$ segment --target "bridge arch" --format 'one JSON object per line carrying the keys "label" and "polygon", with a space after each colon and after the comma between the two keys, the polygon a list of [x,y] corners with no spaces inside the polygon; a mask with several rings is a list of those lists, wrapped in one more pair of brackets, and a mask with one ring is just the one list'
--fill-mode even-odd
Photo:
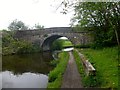
{"label": "bridge arch", "polygon": [[19,40],[24,40],[33,44],[40,46],[43,50],[43,51],[46,50],[50,50],[50,43],[51,45],[53,41],[61,37],[66,37],[71,41],[73,45],[84,45],[91,44],[94,39],[91,35],[92,32],[86,31],[80,31],[78,32],[71,29],[73,28],[69,27],[54,27],[52,28],[46,28],[43,30],[20,30],[16,31],[15,35],[13,37]]}
{"label": "bridge arch", "polygon": [[55,34],[57,35],[52,35],[44,39],[43,43],[41,45],[43,51],[49,51],[51,48],[52,43],[56,40],[61,37],[65,37],[68,38],[69,42],[70,40],[72,44],[73,44],[72,40],[68,37],[63,35],[59,35]]}

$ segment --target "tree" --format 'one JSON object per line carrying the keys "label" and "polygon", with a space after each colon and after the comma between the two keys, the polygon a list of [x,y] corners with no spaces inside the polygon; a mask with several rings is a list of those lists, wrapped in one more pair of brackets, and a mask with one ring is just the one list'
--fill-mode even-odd
{"label": "tree", "polygon": [[94,36],[95,40],[94,40],[95,42],[94,43],[99,46],[106,46],[111,45],[117,43],[118,43],[119,46],[119,44],[120,40],[119,42],[120,36],[117,35],[120,33],[119,29],[120,27],[120,2],[103,2],[105,3],[101,2],[82,2],[75,6],[75,15],[73,20],[75,21],[73,22],[77,21],[77,25],[80,25],[82,27],[93,27],[94,31]]}
{"label": "tree", "polygon": [[23,22],[16,19],[12,21],[8,27],[9,30],[27,30],[28,29],[28,25],[27,27]]}
{"label": "tree", "polygon": [[40,30],[44,29],[44,26],[43,26],[38,23],[39,24],[35,24],[34,28],[36,29],[40,29]]}
{"label": "tree", "polygon": [[51,47],[52,50],[62,50],[63,48],[63,46],[64,40],[60,39],[55,40],[52,44]]}
{"label": "tree", "polygon": [[[82,26],[82,28],[87,27],[92,27],[92,28],[94,31],[94,36],[95,40],[94,44],[98,44],[98,46],[111,45],[117,43],[119,44],[117,45],[120,45],[119,41],[120,39],[120,35],[119,37],[120,32],[119,27],[120,29],[120,3],[119,1],[113,2],[100,2],[101,1],[99,0],[99,2],[92,2],[91,1],[92,0],[83,0],[83,2],[78,0],[63,0],[59,7],[61,6],[63,9],[63,14],[65,14],[70,10],[68,9],[73,8],[75,12],[74,17],[73,19],[72,17],[72,21],[71,25],[73,25],[73,27],[81,28]],[[89,1],[91,2],[89,2],[87,1]],[[75,24],[76,23],[78,24]]]}

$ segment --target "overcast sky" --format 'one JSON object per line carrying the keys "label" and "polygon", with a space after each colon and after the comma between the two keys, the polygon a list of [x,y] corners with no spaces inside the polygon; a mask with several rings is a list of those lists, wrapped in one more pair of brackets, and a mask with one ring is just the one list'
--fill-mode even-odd
{"label": "overcast sky", "polygon": [[[66,15],[61,14],[59,9],[56,11],[57,6],[60,2],[58,3],[53,1],[56,1],[54,0],[0,0],[0,29],[7,29],[8,25],[14,20],[17,19],[22,21],[27,25],[31,27],[35,25],[33,24],[39,23],[41,25],[45,26],[46,28],[51,27],[56,27],[69,26],[70,22],[71,17],[72,19],[73,12],[69,13]],[[61,0],[57,0],[59,1]]]}

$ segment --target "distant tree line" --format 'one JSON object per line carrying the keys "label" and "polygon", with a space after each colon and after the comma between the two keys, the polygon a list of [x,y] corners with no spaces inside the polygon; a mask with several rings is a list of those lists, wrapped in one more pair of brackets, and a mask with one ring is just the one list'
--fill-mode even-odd
{"label": "distant tree line", "polygon": [[[26,30],[33,29],[37,29],[39,30],[44,29],[44,26],[40,25],[39,23],[34,25],[32,28],[28,27],[25,23],[19,20],[16,19],[14,20],[9,24],[8,29],[9,30],[2,29],[4,30],[0,31],[1,35],[2,33],[2,37],[0,37],[1,40],[2,38],[2,42],[0,42],[0,46],[2,47],[2,55],[18,54],[31,53],[41,52],[41,47],[40,49],[39,45],[35,45],[27,41],[23,40],[19,40],[15,38],[14,39],[14,34],[15,34],[17,30]],[[1,51],[1,47],[0,49]]]}
{"label": "distant tree line", "polygon": [[32,27],[28,27],[30,26],[25,25],[25,23],[19,20],[16,19],[14,20],[9,24],[8,29],[12,31],[17,30],[23,30],[36,29],[41,29],[39,30],[44,29],[44,26],[39,24],[39,23],[36,24]]}

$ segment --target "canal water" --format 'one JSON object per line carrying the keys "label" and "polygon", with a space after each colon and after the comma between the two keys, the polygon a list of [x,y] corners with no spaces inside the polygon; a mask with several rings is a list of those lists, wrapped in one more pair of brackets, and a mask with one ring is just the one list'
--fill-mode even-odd
{"label": "canal water", "polygon": [[[55,56],[57,59],[57,54],[58,53],[54,54],[50,52],[43,52],[45,53],[28,54],[17,55],[3,56],[2,59],[2,72],[0,72],[0,76],[2,76],[2,78],[1,77],[0,79],[2,79],[2,83],[2,87],[0,87],[1,88],[45,88],[47,87],[48,79],[48,73],[54,68],[50,65],[50,61],[53,60],[53,55],[55,60]],[[75,48],[67,48],[65,49],[61,50],[63,51],[70,51],[74,49]],[[55,52],[59,52],[61,51],[57,51]]]}
{"label": "canal water", "polygon": [[7,56],[3,56],[2,59],[2,72],[0,72],[0,77],[2,74],[2,88],[45,88],[47,87],[48,79],[48,75],[49,71],[53,69],[52,65],[51,67],[49,63],[52,59],[53,60],[52,56],[50,52],[43,52],[45,53],[29,54],[17,55]]}

